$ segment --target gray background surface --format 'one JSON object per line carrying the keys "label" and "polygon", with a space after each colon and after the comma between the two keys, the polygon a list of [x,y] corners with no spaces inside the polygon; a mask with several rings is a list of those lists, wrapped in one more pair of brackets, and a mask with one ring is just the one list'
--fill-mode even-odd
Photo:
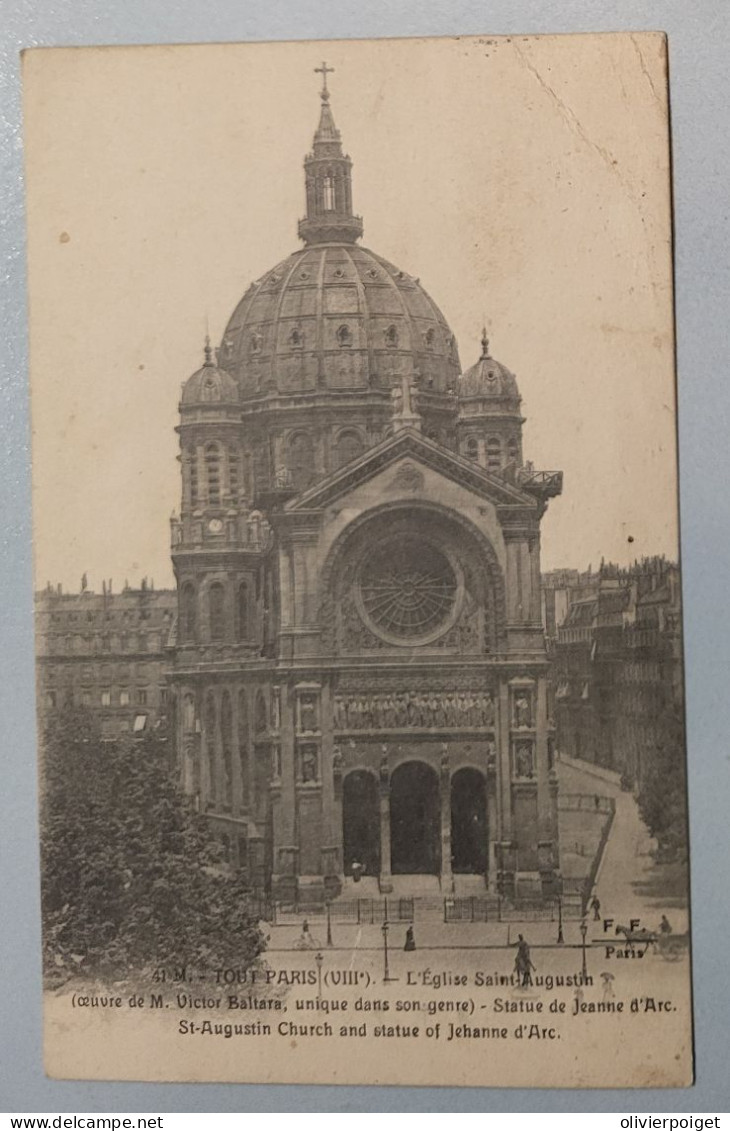
{"label": "gray background surface", "polygon": [[[92,0],[0,0],[0,205],[2,345],[0,352],[0,565],[0,715],[4,793],[0,831],[2,923],[0,943],[0,1110],[15,1112],[301,1111],[542,1111],[709,1112],[729,1109],[728,1018],[730,1005],[727,811],[730,800],[729,704],[730,632],[727,559],[730,555],[730,489],[728,314],[730,307],[727,186],[730,181],[730,5],[724,0],[490,0],[480,3],[463,0],[274,0],[128,0],[123,4]],[[29,431],[19,51],[26,46],[201,42],[354,37],[582,32],[663,29],[669,36],[673,150],[682,532],[687,681],[697,1084],[684,1090],[566,1091],[69,1083],[45,1079],[41,1064],[41,1006],[32,611]]]}

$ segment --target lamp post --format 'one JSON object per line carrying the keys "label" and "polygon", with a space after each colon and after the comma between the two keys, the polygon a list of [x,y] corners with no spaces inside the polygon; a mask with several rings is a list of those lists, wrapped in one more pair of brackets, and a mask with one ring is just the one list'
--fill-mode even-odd
{"label": "lamp post", "polygon": [[327,928],[327,933],[326,944],[328,947],[332,947],[333,943],[331,925],[331,912],[330,901],[328,900],[326,904]]}
{"label": "lamp post", "polygon": [[389,924],[386,917],[383,923],[381,929],[383,936],[384,960],[384,982],[389,982],[398,980],[390,977],[389,969],[388,946],[388,938]]}
{"label": "lamp post", "polygon": [[322,969],[323,957],[320,951],[315,955],[315,961],[317,965],[318,973],[318,995],[319,1001],[321,1004],[322,996]]}
{"label": "lamp post", "polygon": [[562,917],[562,897],[558,895],[558,931],[557,944],[564,944],[563,920]]}
{"label": "lamp post", "polygon": [[585,918],[583,918],[580,925],[581,938],[582,942],[582,975],[584,979],[587,979],[587,963],[586,946],[587,924]]}

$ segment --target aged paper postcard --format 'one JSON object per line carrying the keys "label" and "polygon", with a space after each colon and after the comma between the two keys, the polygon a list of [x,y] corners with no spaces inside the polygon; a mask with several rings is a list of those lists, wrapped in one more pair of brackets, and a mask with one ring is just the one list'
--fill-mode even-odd
{"label": "aged paper postcard", "polygon": [[693,1080],[681,617],[678,536],[666,40],[661,34],[36,50],[24,56],[29,247],[46,1069],[56,1078],[546,1086],[684,1086]]}

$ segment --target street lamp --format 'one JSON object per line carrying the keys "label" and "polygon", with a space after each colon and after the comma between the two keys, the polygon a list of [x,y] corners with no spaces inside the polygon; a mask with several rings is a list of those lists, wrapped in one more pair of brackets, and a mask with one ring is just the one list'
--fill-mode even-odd
{"label": "street lamp", "polygon": [[562,917],[562,897],[558,895],[558,931],[557,944],[564,944],[563,920]]}
{"label": "street lamp", "polygon": [[388,937],[389,925],[386,917],[383,923],[381,929],[383,936],[384,958],[384,982],[396,981],[396,978],[391,978],[389,971],[388,946]]}
{"label": "street lamp", "polygon": [[315,961],[317,965],[318,973],[318,997],[321,1004],[322,998],[322,971],[323,957],[320,951],[315,955]]}
{"label": "street lamp", "polygon": [[333,943],[331,925],[331,914],[330,901],[328,900],[326,904],[327,928],[327,933],[326,944],[328,947],[332,947]]}
{"label": "street lamp", "polygon": [[582,975],[584,980],[587,979],[587,966],[586,943],[586,938],[588,927],[585,918],[581,920],[580,929],[582,944]]}

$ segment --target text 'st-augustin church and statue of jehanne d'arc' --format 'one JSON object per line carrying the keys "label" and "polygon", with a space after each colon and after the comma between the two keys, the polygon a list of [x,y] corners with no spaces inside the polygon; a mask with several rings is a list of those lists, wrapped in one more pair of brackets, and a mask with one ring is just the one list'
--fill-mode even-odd
{"label": "text 'st-augustin church and statue of jehanne d'arc'", "polygon": [[561,473],[535,471],[523,457],[521,400],[514,375],[491,356],[485,333],[480,358],[462,373],[454,334],[418,280],[360,244],[364,225],[352,206],[351,165],[333,118],[323,63],[320,120],[305,162],[306,215],[298,224],[303,247],[253,282],[232,314],[216,354],[207,343],[204,364],[184,385],[180,406],[181,513],[172,520],[172,554],[180,602],[172,670],[179,772],[236,866],[248,868],[254,885],[281,900],[316,907],[362,875],[362,889],[407,892],[409,883],[446,892],[482,889],[509,897],[545,898],[558,891],[557,785],[547,687],[548,666],[541,617],[540,522],[549,498],[561,492]]}

